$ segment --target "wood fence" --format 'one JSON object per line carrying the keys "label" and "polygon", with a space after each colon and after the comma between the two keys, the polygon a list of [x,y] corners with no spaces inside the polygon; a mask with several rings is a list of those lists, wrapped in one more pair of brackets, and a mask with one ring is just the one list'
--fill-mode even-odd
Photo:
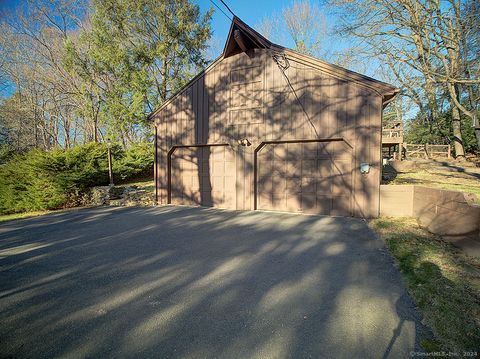
{"label": "wood fence", "polygon": [[444,145],[422,144],[408,144],[404,143],[405,155],[406,158],[422,158],[429,159],[442,158],[446,158],[451,159],[451,145]]}

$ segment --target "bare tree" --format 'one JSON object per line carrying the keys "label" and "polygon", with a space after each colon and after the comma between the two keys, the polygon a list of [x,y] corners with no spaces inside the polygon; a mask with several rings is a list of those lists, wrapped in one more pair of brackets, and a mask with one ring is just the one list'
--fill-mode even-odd
{"label": "bare tree", "polygon": [[292,42],[296,51],[312,56],[323,57],[327,56],[323,44],[327,31],[327,25],[326,18],[322,10],[317,3],[307,0],[302,0],[298,1],[294,1],[280,12],[272,14],[269,18],[263,19],[257,27],[258,31],[265,36],[274,40],[280,43],[285,43]]}
{"label": "bare tree", "polygon": [[300,52],[311,55],[319,54],[322,48],[322,40],[324,39],[326,32],[326,20],[324,15],[316,3],[312,3],[308,0],[303,0],[299,1],[295,1],[290,7],[286,8],[281,12],[286,25],[287,30],[295,44],[295,49]]}
{"label": "bare tree", "polygon": [[[81,1],[65,0],[45,1],[29,2],[17,10],[15,16],[5,16],[0,25],[0,47],[4,53],[2,70],[9,82],[13,84],[18,97],[22,101],[13,101],[9,105],[17,104],[19,111],[27,111],[33,120],[20,124],[22,127],[31,126],[30,131],[34,134],[35,146],[48,149],[54,146],[70,147],[79,139],[78,130],[73,128],[79,122],[75,120],[77,114],[75,109],[84,105],[76,101],[73,94],[82,90],[78,86],[78,80],[65,69],[63,62],[65,47],[65,42],[74,29],[78,27],[85,12],[85,8]],[[76,135],[72,137],[74,130]]]}
{"label": "bare tree", "polygon": [[[473,30],[470,18],[463,16],[464,1],[456,0],[449,0],[441,3],[437,0],[365,0],[352,2],[347,0],[332,1],[341,11],[344,20],[336,31],[352,35],[360,41],[366,49],[365,53],[373,57],[380,58],[390,66],[398,81],[419,105],[426,102],[430,124],[438,120],[440,111],[439,96],[446,93],[448,95],[453,121],[453,140],[457,157],[464,157],[460,112],[470,117],[475,121],[476,113],[474,101],[464,101],[480,82],[478,75],[478,62],[469,61],[467,38]],[[412,77],[421,79],[421,85],[409,82]]]}

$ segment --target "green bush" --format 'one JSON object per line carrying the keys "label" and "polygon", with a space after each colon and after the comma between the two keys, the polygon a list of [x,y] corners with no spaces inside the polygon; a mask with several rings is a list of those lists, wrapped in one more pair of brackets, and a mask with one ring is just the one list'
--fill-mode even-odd
{"label": "green bush", "polygon": [[[106,144],[91,143],[66,150],[58,149],[46,152],[38,150],[33,150],[23,154],[14,155],[8,162],[0,166],[0,213],[5,214],[26,211],[53,209],[73,205],[80,195],[93,186],[108,184],[108,171],[107,148]],[[150,174],[153,167],[153,149],[150,143],[142,143],[133,146],[125,151],[118,145],[112,146],[114,178],[123,181],[136,177]]]}
{"label": "green bush", "polygon": [[67,195],[53,182],[49,172],[46,168],[50,162],[49,154],[38,150],[32,150],[28,154],[18,155],[14,155],[10,161],[0,167],[0,212],[5,213],[22,212],[20,211],[50,208],[56,208],[67,201]]}
{"label": "green bush", "polygon": [[149,143],[140,143],[129,148],[125,153],[123,158],[119,161],[114,161],[113,166],[114,176],[118,179],[125,181],[125,180],[137,177],[153,176],[153,167],[154,161],[153,150],[153,144]]}

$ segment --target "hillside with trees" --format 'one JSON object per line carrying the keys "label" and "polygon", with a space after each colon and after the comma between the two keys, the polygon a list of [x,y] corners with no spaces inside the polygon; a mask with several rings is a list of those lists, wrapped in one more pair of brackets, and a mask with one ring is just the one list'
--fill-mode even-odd
{"label": "hillside with trees", "polygon": [[151,129],[145,122],[147,115],[173,93],[206,64],[204,51],[211,34],[210,25],[211,12],[202,15],[198,6],[187,0],[164,2],[152,0],[96,0],[92,1],[57,0],[53,1],[28,1],[20,4],[15,13],[3,15],[0,27],[0,48],[3,55],[0,72],[3,84],[11,89],[11,95],[4,97],[0,105],[1,153],[22,152],[32,148],[47,150],[57,147],[65,149],[90,142],[104,142],[107,137],[125,146],[151,139]]}
{"label": "hillside with trees", "polygon": [[0,23],[0,82],[3,96],[0,100],[0,213],[5,213],[73,206],[89,187],[108,183],[107,156],[107,138],[113,143],[114,175],[121,182],[140,175],[153,175],[153,130],[146,120],[148,114],[161,104],[207,64],[205,52],[211,34],[210,21],[212,12],[202,13],[197,5],[187,0],[164,2],[152,0],[97,0],[89,1],[65,0],[43,1],[23,1],[13,13],[4,14]]}

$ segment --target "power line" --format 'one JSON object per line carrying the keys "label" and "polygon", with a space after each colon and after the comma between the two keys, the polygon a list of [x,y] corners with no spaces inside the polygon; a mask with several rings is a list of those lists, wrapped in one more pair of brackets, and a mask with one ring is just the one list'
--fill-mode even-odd
{"label": "power line", "polygon": [[[294,95],[296,100],[300,107],[306,119],[313,129],[318,139],[319,135],[316,128],[296,92],[287,74],[286,75],[286,70],[290,66],[287,57],[283,54],[267,49],[265,45],[260,43],[251,37],[248,32],[244,32],[251,41],[267,51],[280,70],[290,89]],[[232,20],[213,0],[209,0],[229,19]],[[219,0],[234,17],[236,16],[233,12],[223,0]],[[285,61],[282,65],[281,60]]]}
{"label": "power line", "polygon": [[[277,65],[284,77],[287,83],[295,97],[297,102],[300,106],[304,115],[308,122],[311,126],[317,138],[320,138],[316,128],[313,122],[307,112],[303,104],[298,96],[296,91],[293,86],[287,74],[286,75],[286,70],[290,66],[288,60],[284,54],[273,53],[275,54],[270,54],[272,58]],[[280,63],[280,57],[285,61],[285,65]]]}
{"label": "power line", "polygon": [[[234,20],[228,16],[213,0],[210,0],[211,3],[216,7],[231,21]],[[223,4],[223,1],[222,2]]]}
{"label": "power line", "polygon": [[294,96],[301,109],[303,113],[305,118],[312,128],[317,138],[320,138],[317,129],[306,110],[290,80],[286,72],[286,71],[290,66],[289,62],[285,54],[269,49],[264,45],[254,40],[246,30],[244,33],[253,43],[257,43],[261,48],[265,49],[277,66],[281,72],[286,82]]}
{"label": "power line", "polygon": [[223,0],[220,0],[221,2],[227,9],[232,15],[233,16],[235,17],[235,14],[233,12]]}

